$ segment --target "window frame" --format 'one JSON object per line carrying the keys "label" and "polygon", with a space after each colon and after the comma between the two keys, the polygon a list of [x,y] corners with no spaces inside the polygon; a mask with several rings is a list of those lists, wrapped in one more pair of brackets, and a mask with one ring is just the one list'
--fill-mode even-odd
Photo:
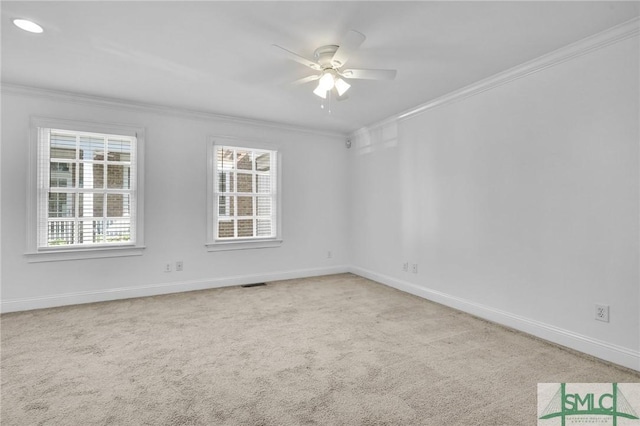
{"label": "window frame", "polygon": [[[25,255],[29,262],[41,262],[141,255],[144,248],[144,150],[145,128],[136,126],[40,117],[31,117],[30,124],[27,197],[27,249]],[[133,196],[131,208],[132,212],[131,219],[134,231],[133,242],[119,243],[85,244],[54,246],[41,246],[39,229],[48,211],[48,204],[43,204],[44,193],[50,188],[41,181],[45,177],[39,171],[40,161],[51,161],[48,154],[41,154],[42,134],[44,129],[55,130],[59,129],[73,133],[95,133],[118,136],[132,137],[136,138],[135,151],[132,156],[135,161],[135,175],[131,178],[135,180],[135,187],[129,191]]]}
{"label": "window frame", "polygon": [[[254,141],[241,138],[215,136],[210,138],[207,148],[207,237],[205,245],[208,251],[218,251],[237,250],[280,247],[282,243],[282,204],[281,200],[282,192],[282,150],[272,144]],[[274,154],[275,165],[274,170],[275,176],[273,200],[275,213],[273,223],[276,228],[275,235],[270,237],[252,237],[244,238],[240,237],[216,239],[219,207],[219,201],[216,189],[217,178],[216,173],[216,151],[217,147],[226,147],[251,151],[270,151]]]}

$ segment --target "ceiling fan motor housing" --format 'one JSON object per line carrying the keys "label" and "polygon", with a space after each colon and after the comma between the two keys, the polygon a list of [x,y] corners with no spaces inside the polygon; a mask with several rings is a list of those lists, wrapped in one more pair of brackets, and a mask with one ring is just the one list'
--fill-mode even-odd
{"label": "ceiling fan motor housing", "polygon": [[326,45],[320,47],[316,49],[314,53],[314,57],[317,63],[321,65],[323,69],[338,68],[343,64],[338,63],[340,62],[334,64],[332,61],[336,51],[338,50],[339,46],[335,45]]}

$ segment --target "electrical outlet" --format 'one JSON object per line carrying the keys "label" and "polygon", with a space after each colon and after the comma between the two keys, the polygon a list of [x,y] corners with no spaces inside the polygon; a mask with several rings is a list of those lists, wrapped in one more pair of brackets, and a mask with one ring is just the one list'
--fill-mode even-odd
{"label": "electrical outlet", "polygon": [[164,271],[166,272],[170,272],[172,271],[172,267],[171,263],[166,263],[165,266]]}
{"label": "electrical outlet", "polygon": [[408,272],[409,267],[409,263],[408,262],[404,262],[406,263],[403,263],[403,265],[402,269],[404,272]]}
{"label": "electrical outlet", "polygon": [[181,261],[176,261],[175,271],[183,271],[183,266],[184,268],[183,261],[179,260]]}
{"label": "electrical outlet", "polygon": [[332,252],[333,251],[327,251],[327,258],[330,259],[333,257]]}
{"label": "electrical outlet", "polygon": [[412,264],[412,273],[417,274],[418,272],[418,264]]}
{"label": "electrical outlet", "polygon": [[596,304],[595,307],[595,319],[601,321],[605,322],[609,322],[609,307],[608,305]]}

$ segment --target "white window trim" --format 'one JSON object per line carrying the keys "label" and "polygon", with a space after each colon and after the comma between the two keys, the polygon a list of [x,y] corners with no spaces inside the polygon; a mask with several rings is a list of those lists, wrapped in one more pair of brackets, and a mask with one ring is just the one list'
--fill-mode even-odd
{"label": "white window trim", "polygon": [[[282,149],[270,144],[239,138],[224,136],[211,136],[207,145],[207,240],[205,246],[209,252],[251,249],[274,248],[279,247],[283,244],[282,231],[282,204],[281,200],[282,194]],[[260,150],[277,151],[276,164],[276,237],[226,240],[214,239],[215,223],[214,225],[216,200],[214,195],[215,191],[214,183],[215,179],[215,147],[223,145]]]}
{"label": "white window trim", "polygon": [[[128,256],[141,255],[144,249],[144,150],[145,128],[127,125],[70,120],[40,117],[31,117],[29,136],[27,194],[27,242],[25,255],[28,262],[42,262]],[[38,212],[38,158],[39,128],[66,129],[81,132],[89,132],[133,136],[137,137],[136,150],[136,176],[137,188],[135,214],[136,222],[135,231],[136,235],[135,243],[129,244],[86,246],[60,247],[38,247],[38,226],[40,218]]]}

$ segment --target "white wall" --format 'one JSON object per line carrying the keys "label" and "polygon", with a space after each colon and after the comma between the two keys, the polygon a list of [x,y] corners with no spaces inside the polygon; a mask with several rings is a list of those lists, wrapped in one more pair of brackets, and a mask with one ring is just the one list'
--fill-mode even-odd
{"label": "white wall", "polygon": [[[637,35],[533,73],[471,96],[446,102],[405,119],[390,120],[354,134],[354,147],[350,151],[352,263],[356,272],[388,284],[640,370],[639,235],[639,48]],[[594,321],[594,303],[610,304],[611,323]],[[418,274],[402,272],[403,262],[417,263]]]}
{"label": "white wall", "polygon": [[[345,271],[348,263],[347,242],[347,225],[346,150],[343,137],[317,134],[245,122],[164,114],[151,109],[130,108],[126,105],[111,106],[89,101],[69,102],[66,97],[40,97],[9,88],[2,93],[2,304],[4,311],[210,287],[215,286]],[[24,255],[26,248],[26,208],[27,156],[29,120],[32,115],[56,118],[127,124],[146,127],[145,232],[146,247],[142,256],[40,263],[28,263]],[[232,136],[269,143],[279,148],[283,156],[283,245],[278,248],[217,252],[206,252],[206,216],[207,144],[211,135]],[[184,260],[184,272],[163,273],[164,263]],[[327,259],[327,250],[333,251],[333,258]]]}

